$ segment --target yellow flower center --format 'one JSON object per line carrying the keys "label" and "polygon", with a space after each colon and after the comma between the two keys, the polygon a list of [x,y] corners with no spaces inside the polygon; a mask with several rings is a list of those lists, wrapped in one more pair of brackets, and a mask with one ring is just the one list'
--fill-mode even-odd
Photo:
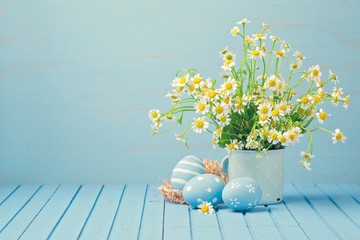
{"label": "yellow flower center", "polygon": [[152,115],[153,118],[157,118],[158,114],[157,112],[153,112]]}
{"label": "yellow flower center", "polygon": [[243,108],[241,104],[237,104],[239,105],[236,105],[236,108],[239,110]]}
{"label": "yellow flower center", "polygon": [[325,112],[321,112],[320,115],[320,119],[325,120],[327,119],[327,114]]}
{"label": "yellow flower center", "polygon": [[286,141],[286,137],[284,136],[282,136],[278,139],[283,143],[287,142]]}
{"label": "yellow flower center", "polygon": [[263,102],[265,100],[261,98],[260,98],[255,101],[257,102]]}
{"label": "yellow flower center", "polygon": [[307,98],[306,96],[302,98],[301,101],[304,105],[305,104],[309,102],[308,96]]}
{"label": "yellow flower center", "polygon": [[259,38],[264,37],[264,35],[260,33],[255,36]]}
{"label": "yellow flower center", "polygon": [[233,56],[232,55],[228,55],[227,54],[226,59],[231,61],[232,59],[233,61]]}
{"label": "yellow flower center", "polygon": [[208,95],[210,98],[214,98],[216,96],[216,92],[214,91],[210,91]]}
{"label": "yellow flower center", "polygon": [[290,140],[293,141],[294,141],[296,136],[294,135],[296,134],[290,134],[289,137]]}
{"label": "yellow flower center", "polygon": [[200,103],[198,106],[199,111],[200,110],[204,110],[205,108],[205,104],[204,103]]}
{"label": "yellow flower center", "polygon": [[282,83],[280,81],[279,84],[278,89],[281,89],[282,87]]}
{"label": "yellow flower center", "polygon": [[232,32],[233,36],[234,35],[239,31],[237,29],[233,29]]}
{"label": "yellow flower center", "polygon": [[341,140],[343,137],[344,136],[340,133],[339,132],[336,136],[336,140]]}
{"label": "yellow flower center", "polygon": [[264,131],[264,135],[267,137],[270,136],[270,132],[268,131]]}
{"label": "yellow flower center", "polygon": [[340,95],[340,91],[337,89],[336,91],[335,89],[335,94],[338,95]]}
{"label": "yellow flower center", "polygon": [[276,122],[273,122],[272,125],[273,128],[277,127],[277,126]]}
{"label": "yellow flower center", "polygon": [[261,108],[261,113],[266,114],[267,114],[269,110],[268,107],[265,106]]}
{"label": "yellow flower center", "polygon": [[273,39],[278,41],[280,39],[277,37],[273,36]]}
{"label": "yellow flower center", "polygon": [[325,84],[321,81],[320,81],[317,83],[321,86],[319,87],[323,87],[324,85]]}
{"label": "yellow flower center", "polygon": [[284,53],[280,50],[279,50],[275,52],[277,53],[276,54],[280,56],[283,56]]}
{"label": "yellow flower center", "polygon": [[158,119],[154,120],[158,123],[160,123],[161,119],[160,121],[160,118],[156,118]]}
{"label": "yellow flower center", "polygon": [[246,39],[245,42],[245,43],[249,44],[254,42],[250,39]]}
{"label": "yellow flower center", "polygon": [[219,135],[220,135],[222,130],[220,129],[222,128],[219,128],[216,130],[216,134]]}
{"label": "yellow flower center", "polygon": [[273,117],[274,116],[278,116],[279,112],[279,110],[278,109],[274,109],[272,112]]}
{"label": "yellow flower center", "polygon": [[194,83],[197,84],[201,82],[201,78],[198,78],[198,77],[194,79]]}
{"label": "yellow flower center", "polygon": [[173,99],[176,99],[179,98],[175,95],[171,95],[172,100]]}
{"label": "yellow flower center", "polygon": [[231,62],[231,60],[228,60],[224,62],[225,63],[223,64],[228,66]]}
{"label": "yellow flower center", "polygon": [[309,109],[311,110],[308,110],[307,115],[309,117],[312,115],[313,111],[313,109]]}
{"label": "yellow flower center", "polygon": [[174,117],[170,115],[169,115],[165,117],[169,120],[173,120]]}
{"label": "yellow flower center", "polygon": [[310,159],[310,155],[306,154],[305,154],[302,156],[306,159]]}
{"label": "yellow flower center", "polygon": [[290,91],[291,96],[292,95],[295,95],[297,93],[294,91]]}
{"label": "yellow flower center", "polygon": [[185,76],[184,78],[183,76],[180,80],[180,84],[185,84],[186,80]]}
{"label": "yellow flower center", "polygon": [[212,143],[214,146],[215,142],[215,138],[212,138]]}
{"label": "yellow flower center", "polygon": [[286,109],[286,105],[282,104],[281,106],[280,104],[280,110],[285,111]]}
{"label": "yellow flower center", "polygon": [[190,84],[192,85],[189,85],[189,91],[193,92],[195,89],[195,88],[194,84]]}
{"label": "yellow flower center", "polygon": [[261,121],[266,121],[267,117],[266,115],[260,115],[259,118]]}
{"label": "yellow flower center", "polygon": [[223,114],[220,118],[221,123],[222,122],[225,122],[226,120],[226,118]]}
{"label": "yellow flower center", "polygon": [[316,102],[320,101],[320,97],[318,96],[316,96],[313,98],[315,102]]}
{"label": "yellow flower center", "polygon": [[225,87],[227,90],[231,90],[233,86],[231,82],[227,82],[225,85]]}
{"label": "yellow flower center", "polygon": [[228,146],[229,151],[230,150],[234,149],[234,146],[236,146],[232,143],[231,142]]}
{"label": "yellow flower center", "polygon": [[274,102],[272,101],[267,102],[272,105],[274,105]]}
{"label": "yellow flower center", "polygon": [[278,134],[276,133],[272,133],[271,136],[272,141],[273,140],[277,140],[278,136]]}
{"label": "yellow flower center", "polygon": [[223,101],[227,104],[229,104],[230,100],[229,98],[224,98]]}
{"label": "yellow flower center", "polygon": [[325,92],[323,91],[321,91],[320,95],[323,97],[325,97]]}
{"label": "yellow flower center", "polygon": [[215,110],[217,114],[221,114],[223,111],[223,107],[221,106],[217,106]]}
{"label": "yellow flower center", "polygon": [[267,48],[266,50],[265,45],[261,45],[263,46],[261,48],[263,52],[266,52]]}
{"label": "yellow flower center", "polygon": [[242,99],[239,98],[235,101],[239,104],[243,103],[242,102]]}
{"label": "yellow flower center", "polygon": [[254,50],[253,52],[252,50],[252,55],[257,56],[261,53],[260,52],[256,50]]}
{"label": "yellow flower center", "polygon": [[209,211],[209,207],[205,205],[203,206],[202,206],[201,210],[204,214],[205,213]]}
{"label": "yellow flower center", "polygon": [[227,52],[227,50],[225,49],[221,51],[221,54],[226,54]]}
{"label": "yellow flower center", "polygon": [[276,85],[276,81],[272,79],[269,81],[269,86],[274,87]]}
{"label": "yellow flower center", "polygon": [[319,70],[315,69],[312,71],[312,75],[315,77],[317,77],[319,74]]}
{"label": "yellow flower center", "polygon": [[299,54],[297,54],[297,57],[301,60],[303,60],[303,57]]}
{"label": "yellow flower center", "polygon": [[204,122],[202,120],[198,120],[196,123],[196,125],[198,128],[202,128],[204,126]]}
{"label": "yellow flower center", "polygon": [[349,98],[347,96],[345,99],[345,105],[348,105],[349,103]]}
{"label": "yellow flower center", "polygon": [[293,64],[292,67],[292,69],[297,69],[298,68],[298,64]]}

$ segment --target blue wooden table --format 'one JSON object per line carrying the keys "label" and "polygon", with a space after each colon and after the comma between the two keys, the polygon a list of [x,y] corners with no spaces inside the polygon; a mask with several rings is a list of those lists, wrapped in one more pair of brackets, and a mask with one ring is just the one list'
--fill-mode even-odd
{"label": "blue wooden table", "polygon": [[285,188],[285,194],[284,201],[277,205],[259,206],[245,213],[236,212],[220,204],[213,215],[207,215],[201,214],[185,205],[174,204],[164,200],[158,193],[157,185],[5,185],[0,185],[0,239],[85,239],[182,239],[327,239],[360,239],[360,185],[354,184],[297,184],[293,185],[287,184]]}

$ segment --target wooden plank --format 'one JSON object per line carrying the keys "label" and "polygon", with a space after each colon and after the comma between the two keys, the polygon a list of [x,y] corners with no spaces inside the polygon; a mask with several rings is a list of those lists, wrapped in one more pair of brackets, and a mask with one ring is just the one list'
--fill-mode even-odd
{"label": "wooden plank", "polygon": [[1,184],[0,187],[0,205],[2,205],[8,198],[9,197],[21,186],[19,185],[11,185]]}
{"label": "wooden plank", "polygon": [[360,185],[356,184],[339,184],[339,188],[340,187],[350,195],[354,200],[360,204]]}
{"label": "wooden plank", "polygon": [[82,229],[79,236],[80,239],[106,239],[108,236],[117,210],[120,203],[121,199],[124,189],[124,185],[105,185],[93,209],[89,214],[88,219]]}
{"label": "wooden plank", "polygon": [[304,231],[291,214],[286,207],[282,201],[281,203],[272,205],[268,205],[267,209],[268,209],[270,215],[275,223],[281,231],[285,238],[288,239],[308,239],[308,238]]}
{"label": "wooden plank", "polygon": [[198,212],[198,209],[194,209],[192,208],[188,210],[190,211],[191,230],[192,234],[192,239],[196,240],[207,239],[211,239],[218,240],[222,239],[221,233],[220,230],[218,223],[216,214],[205,214]]}
{"label": "wooden plank", "polygon": [[164,229],[164,240],[191,240],[191,231],[188,205],[182,204],[172,203],[168,201],[165,201],[165,206]]}
{"label": "wooden plank", "polygon": [[328,199],[326,195],[322,193],[319,189],[312,185],[308,184],[304,185],[300,184],[294,186],[306,197],[316,210],[319,215],[321,215],[330,228],[332,228],[340,238],[349,239],[357,239],[360,235],[360,229],[358,228]]}
{"label": "wooden plank", "polygon": [[317,184],[316,186],[325,194],[334,205],[336,205],[339,210],[345,215],[359,228],[360,228],[360,205],[352,198],[345,192],[337,186],[333,184]]}
{"label": "wooden plank", "polygon": [[12,194],[0,207],[0,230],[3,230],[4,228],[12,219],[18,212],[18,211],[22,209],[34,195],[38,189],[42,187],[39,185],[22,185],[19,189]]}
{"label": "wooden plank", "polygon": [[220,227],[221,227],[224,239],[238,239],[240,235],[242,240],[248,240],[252,239],[252,236],[250,231],[247,226],[246,222],[242,213],[237,211],[235,211],[229,208],[224,204],[219,204],[218,206],[218,210],[217,215]]}
{"label": "wooden plank", "polygon": [[163,229],[164,204],[164,198],[159,193],[158,187],[161,185],[155,185],[153,184],[148,186],[145,203],[143,215],[139,235],[139,239],[147,240],[148,239],[162,239]]}
{"label": "wooden plank", "polygon": [[83,185],[81,189],[72,203],[64,216],[52,234],[50,235],[51,239],[76,239],[81,231],[81,230],[84,225],[87,218],[100,192],[102,185],[96,185],[86,184],[88,185]]}
{"label": "wooden plank", "polygon": [[8,239],[19,238],[22,233],[31,222],[37,215],[46,204],[58,188],[58,185],[43,185],[39,191],[36,194],[22,210],[17,214],[15,218],[13,218],[11,222],[9,222],[5,229],[2,230],[0,234],[0,239]]}
{"label": "wooden plank", "polygon": [[137,239],[139,231],[144,205],[145,196],[147,188],[147,185],[133,184],[135,185],[127,185],[123,196],[116,216],[115,217],[111,231],[108,239]]}
{"label": "wooden plank", "polygon": [[20,237],[22,239],[46,239],[52,231],[63,214],[69,206],[69,205],[80,188],[80,185],[61,185],[59,188],[46,205],[42,210],[26,229]]}
{"label": "wooden plank", "polygon": [[277,239],[282,239],[283,237],[281,233],[277,227],[269,214],[268,209],[263,206],[258,206],[253,209],[246,211],[244,215],[248,225],[249,225],[256,239],[274,239],[279,240]]}

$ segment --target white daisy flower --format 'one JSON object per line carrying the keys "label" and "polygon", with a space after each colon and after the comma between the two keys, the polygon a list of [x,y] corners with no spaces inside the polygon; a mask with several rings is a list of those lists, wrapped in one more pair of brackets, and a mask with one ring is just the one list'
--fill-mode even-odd
{"label": "white daisy flower", "polygon": [[289,52],[291,49],[290,45],[284,41],[282,41],[281,45],[281,49],[286,50],[284,51]]}
{"label": "white daisy flower", "polygon": [[199,87],[201,82],[203,78],[203,76],[202,78],[198,72],[191,80],[192,83],[194,84],[195,88]]}
{"label": "white daisy flower", "polygon": [[252,36],[255,40],[256,42],[258,39],[262,39],[265,40],[267,37],[268,36],[261,33],[257,34],[253,34]]}
{"label": "white daisy flower", "polygon": [[219,99],[219,92],[218,94],[217,90],[210,90],[205,92],[206,95],[204,96],[204,100],[208,101],[206,102],[211,102],[215,101]]}
{"label": "white daisy flower", "polygon": [[288,146],[290,143],[290,139],[288,137],[288,132],[284,132],[286,133],[280,133],[279,139],[280,143],[284,146]]}
{"label": "white daisy flower", "polygon": [[300,160],[302,161],[299,161],[305,169],[309,170],[310,171],[311,171],[310,164],[311,163],[305,160]]}
{"label": "white daisy flower", "polygon": [[280,115],[283,116],[290,113],[291,111],[291,105],[289,105],[286,101],[282,100],[278,105],[277,107],[278,107],[280,111]]}
{"label": "white daisy flower", "polygon": [[205,117],[197,117],[199,118],[194,118],[194,121],[192,123],[192,128],[195,133],[200,133],[204,130],[205,132],[207,128],[208,128],[209,124],[210,123],[205,121]]}
{"label": "white daisy flower", "polygon": [[220,57],[224,57],[222,56],[224,55],[228,52],[228,48],[227,45],[224,49],[219,52]]}
{"label": "white daisy flower", "polygon": [[270,120],[269,115],[260,114],[259,117],[259,122],[261,126],[263,126],[269,122]]}
{"label": "white daisy flower", "polygon": [[320,71],[320,69],[319,65],[315,65],[315,66],[310,67],[308,71],[311,74],[307,75],[313,80],[316,81],[320,81],[320,78],[322,74]]}
{"label": "white daisy flower", "polygon": [[273,144],[277,144],[279,141],[279,136],[280,136],[279,132],[274,129],[271,129],[269,132],[270,134],[267,139],[267,141]]}
{"label": "white daisy flower", "polygon": [[213,148],[215,151],[216,148],[217,143],[218,145],[219,139],[215,137],[214,138],[213,136],[212,141]]}
{"label": "white daisy flower", "polygon": [[301,108],[304,109],[308,109],[306,108],[310,107],[312,99],[312,96],[308,95],[307,95],[303,97],[302,98],[297,100],[299,102],[301,102]]}
{"label": "white daisy flower", "polygon": [[257,50],[250,51],[252,50],[248,50],[249,56],[250,54],[250,59],[254,59],[261,58],[265,57],[265,52],[261,50],[260,51],[258,46],[256,49]]}
{"label": "white daisy flower", "polygon": [[207,79],[201,82],[200,84],[200,88],[203,89],[211,89],[213,84],[211,80],[211,78],[207,78]]}
{"label": "white daisy flower", "polygon": [[244,107],[243,107],[241,98],[237,97],[235,100],[235,104],[231,105],[235,108],[233,108],[234,110],[235,111],[239,113],[243,113],[244,111]]}
{"label": "white daisy flower", "polygon": [[205,214],[213,214],[215,212],[213,207],[211,203],[211,202],[204,201],[199,205],[198,206],[198,212]]}
{"label": "white daisy flower", "polygon": [[230,118],[224,115],[221,115],[219,118],[220,123],[219,121],[220,128],[221,127],[228,125],[230,122]]}
{"label": "white daisy flower", "polygon": [[276,58],[280,58],[284,56],[285,56],[285,51],[283,48],[282,50],[278,50],[273,52],[273,54],[277,55],[276,56]]}
{"label": "white daisy flower", "polygon": [[262,25],[270,34],[270,31],[267,25],[267,23],[266,25],[263,21]]}
{"label": "white daisy flower", "polygon": [[182,135],[180,135],[176,133],[174,134],[176,138],[176,140],[180,141],[185,142],[185,140]]}
{"label": "white daisy flower", "polygon": [[171,115],[167,115],[162,118],[168,121],[173,121],[177,118],[175,116]]}
{"label": "white daisy flower", "polygon": [[246,44],[254,44],[255,40],[249,36],[246,36],[245,41]]}
{"label": "white daisy flower", "polygon": [[279,121],[280,118],[279,117],[284,115],[281,115],[285,112],[281,111],[280,112],[279,106],[278,104],[274,106],[272,111],[271,112],[271,117],[275,122]]}
{"label": "white daisy flower", "polygon": [[309,159],[314,158],[314,155],[309,154],[304,152],[303,150],[300,154],[305,160],[311,160]]}
{"label": "white daisy flower", "polygon": [[336,132],[332,133],[333,137],[332,136],[333,144],[335,144],[339,141],[342,141],[340,142],[345,143],[345,140],[348,138],[344,136],[339,129],[335,129],[335,131]]}
{"label": "white daisy flower", "polygon": [[204,101],[200,101],[202,102],[197,102],[194,104],[194,108],[196,109],[195,113],[200,114],[198,113],[205,114],[209,112],[209,104],[208,104]]}
{"label": "white daisy flower", "polygon": [[316,113],[316,116],[318,120],[322,125],[324,121],[325,120],[326,120],[328,116],[331,116],[331,114],[328,114],[323,111],[323,109],[320,109],[319,112]]}
{"label": "white daisy flower", "polygon": [[273,91],[277,90],[279,82],[279,78],[274,75],[269,76],[271,77],[267,77],[265,82],[264,85],[265,88]]}
{"label": "white daisy flower", "polygon": [[234,150],[236,150],[235,148],[235,144],[232,139],[229,144],[225,144],[225,148],[229,153]]}
{"label": "white daisy flower", "polygon": [[236,90],[238,84],[237,83],[235,79],[229,78],[225,83],[221,85],[221,90],[223,90],[223,91],[228,93],[231,94]]}
{"label": "white daisy flower", "polygon": [[335,86],[338,82],[339,84],[338,76],[335,74],[331,72],[333,71],[329,70],[329,74],[331,74],[327,77],[332,79],[330,80],[335,83],[334,84]]}
{"label": "white daisy flower", "polygon": [[160,117],[160,110],[158,109],[151,109],[148,114],[149,119],[153,121],[153,122]]}
{"label": "white daisy flower", "polygon": [[242,20],[237,22],[238,25],[250,23],[251,21],[246,19],[245,17],[243,20],[242,18]]}
{"label": "white daisy flower", "polygon": [[167,92],[169,93],[164,96],[169,97],[172,99],[172,100],[176,102],[176,101],[180,101],[181,99],[178,94],[179,93],[173,92],[174,93]]}
{"label": "white daisy flower", "polygon": [[302,63],[301,61],[292,63],[289,65],[290,69],[291,70],[295,70],[301,67]]}
{"label": "white daisy flower", "polygon": [[181,87],[185,86],[186,82],[187,83],[189,76],[189,74],[186,74],[186,75],[180,78],[176,77],[173,81],[172,86],[175,87]]}
{"label": "white daisy flower", "polygon": [[226,60],[228,61],[224,61],[223,65],[220,67],[225,71],[231,71],[231,69],[235,64],[235,62],[230,60]]}
{"label": "white daisy flower", "polygon": [[212,112],[217,116],[215,117],[219,118],[223,115],[228,115],[230,111],[229,107],[226,103],[222,102],[220,103],[215,103],[212,109]]}
{"label": "white daisy flower", "polygon": [[258,109],[257,111],[258,115],[263,115],[270,116],[271,114],[272,109],[272,105],[268,103],[261,103],[260,105],[259,103]]}
{"label": "white daisy flower", "polygon": [[345,101],[343,105],[343,106],[347,111],[349,103],[349,99],[350,95],[347,95],[344,99]]}
{"label": "white daisy flower", "polygon": [[222,128],[218,127],[220,128],[217,128],[217,130],[213,132],[213,134],[215,137],[216,138],[222,137],[221,136],[222,132]]}
{"label": "white daisy flower", "polygon": [[316,86],[316,87],[321,88],[325,87],[324,86],[324,83],[321,81],[319,80],[315,82]]}
{"label": "white daisy flower", "polygon": [[236,36],[239,31],[239,28],[236,26],[235,26],[231,29],[230,33],[231,31],[232,36]]}
{"label": "white daisy flower", "polygon": [[230,60],[231,61],[235,61],[236,59],[236,55],[233,53],[229,51],[223,55],[223,60],[226,61]]}
{"label": "white daisy flower", "polygon": [[319,88],[317,91],[317,92],[323,99],[325,97],[326,93],[322,88]]}
{"label": "white daisy flower", "polygon": [[331,94],[333,97],[336,96],[340,96],[344,94],[343,89],[342,88],[338,88],[338,90],[335,86],[333,89],[333,93]]}
{"label": "white daisy flower", "polygon": [[303,57],[300,53],[299,51],[295,51],[294,55],[292,56],[296,57],[297,61],[300,62],[301,62],[307,58],[305,57]]}
{"label": "white daisy flower", "polygon": [[278,37],[274,36],[270,36],[270,39],[272,39],[272,41],[280,41],[280,39]]}

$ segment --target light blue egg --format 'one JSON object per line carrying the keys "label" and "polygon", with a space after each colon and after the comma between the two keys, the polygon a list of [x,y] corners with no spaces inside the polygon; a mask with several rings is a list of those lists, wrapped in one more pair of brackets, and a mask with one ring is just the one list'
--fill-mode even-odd
{"label": "light blue egg", "polygon": [[210,202],[214,206],[222,201],[222,191],[225,186],[225,184],[223,180],[217,176],[212,174],[203,174],[193,178],[184,186],[183,191],[183,196],[185,201],[190,205],[195,208],[196,208],[204,201]]}
{"label": "light blue egg", "polygon": [[228,207],[238,211],[242,211],[250,209],[255,207],[261,199],[262,195],[262,191],[260,186],[254,179],[246,177],[242,177],[233,180],[228,183],[224,188],[222,193],[222,197],[224,202]]}
{"label": "light blue egg", "polygon": [[179,161],[173,170],[171,180],[171,184],[174,189],[182,191],[185,185],[189,180],[198,175],[206,173],[205,172],[205,167],[203,163],[199,158],[192,156],[186,156],[181,160]]}

